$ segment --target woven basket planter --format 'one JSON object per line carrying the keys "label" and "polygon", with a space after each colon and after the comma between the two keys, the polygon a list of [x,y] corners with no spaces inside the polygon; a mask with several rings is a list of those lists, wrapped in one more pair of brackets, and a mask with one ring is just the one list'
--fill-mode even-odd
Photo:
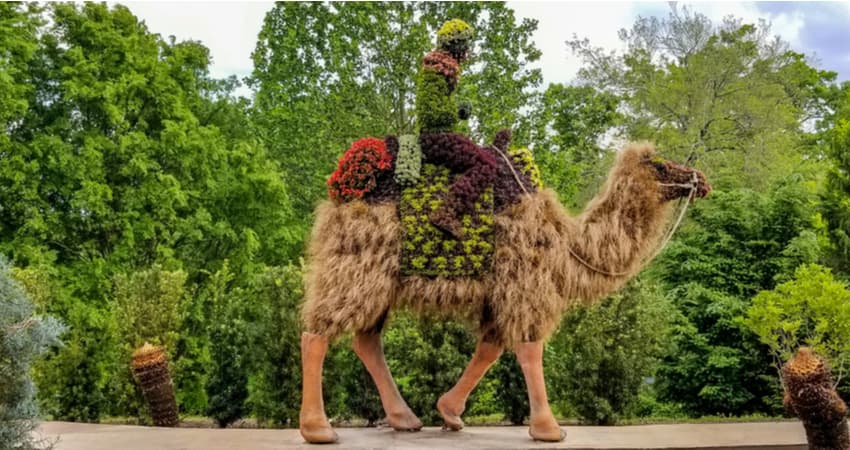
{"label": "woven basket planter", "polygon": [[784,404],[800,418],[804,425],[810,450],[850,450],[850,431],[847,420],[848,409],[834,388],[829,368],[823,360],[806,347],[799,349],[796,355],[782,367],[782,375],[785,385],[785,393]]}
{"label": "woven basket planter", "polygon": [[134,352],[131,365],[134,375],[142,390],[144,398],[149,407],[150,413],[155,426],[174,427],[178,424],[179,420],[174,388],[170,374],[168,360],[164,349],[146,343]]}

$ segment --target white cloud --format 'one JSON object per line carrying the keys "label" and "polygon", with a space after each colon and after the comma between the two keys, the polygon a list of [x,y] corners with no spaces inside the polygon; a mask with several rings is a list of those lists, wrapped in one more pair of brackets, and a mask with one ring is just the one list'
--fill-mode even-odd
{"label": "white cloud", "polygon": [[764,19],[771,23],[771,33],[779,36],[793,46],[799,47],[799,35],[804,23],[804,16],[798,11],[793,14],[787,14],[771,15],[759,10],[753,2],[742,3],[720,2],[718,3],[702,3],[686,4],[694,10],[705,15],[715,23],[719,23],[726,17],[731,15],[742,20],[746,23],[758,24],[759,19]]}
{"label": "white cloud", "polygon": [[252,71],[253,65],[251,58],[265,15],[274,5],[269,2],[125,2],[124,4],[141,20],[145,22],[151,32],[160,34],[165,38],[173,34],[178,40],[198,40],[210,49],[212,60],[211,75],[220,78],[231,75],[246,76]]}
{"label": "white cloud", "polygon": [[[269,2],[131,2],[125,3],[152,31],[166,37],[173,34],[178,40],[197,39],[210,49],[213,61],[211,72],[214,77],[224,77],[235,74],[241,77],[250,74],[253,66],[250,55],[254,48],[265,15],[274,5]],[[583,2],[507,2],[515,11],[518,18],[534,18],[540,22],[533,39],[543,54],[536,66],[542,69],[544,87],[550,83],[569,83],[574,77],[582,63],[568,49],[565,42],[576,35],[580,38],[589,38],[592,45],[612,49],[623,48],[618,36],[619,29],[631,27],[638,15],[666,15],[671,8],[667,2]],[[761,16],[772,20],[772,32],[781,36],[799,49],[799,35],[804,19],[799,13],[767,15],[750,2],[721,2],[717,3],[682,3],[707,16],[717,24],[726,16],[733,15],[755,24]],[[247,88],[238,93],[247,96]]]}
{"label": "white cloud", "polygon": [[[582,63],[568,49],[565,42],[576,35],[580,38],[588,38],[594,47],[602,47],[609,50],[621,50],[623,46],[618,36],[619,29],[631,28],[638,16],[666,16],[670,10],[670,4],[666,2],[635,2],[629,3],[613,2],[580,3],[526,2],[507,2],[520,18],[535,18],[539,23],[534,38],[536,45],[543,53],[536,67],[541,68],[544,80],[544,87],[550,83],[569,83],[575,76]],[[750,2],[677,3],[681,6],[685,6],[705,15],[715,23],[720,23],[724,17],[733,16],[742,19],[747,23],[757,23],[762,16],[772,22],[771,31],[791,43],[793,47],[799,48],[799,33],[804,23],[801,14],[786,14],[768,17]]]}
{"label": "white cloud", "polygon": [[634,3],[609,3],[605,2],[591,3],[508,2],[508,6],[514,9],[518,18],[530,18],[538,20],[538,28],[533,38],[542,55],[536,66],[541,68],[544,81],[544,87],[550,83],[568,83],[574,78],[582,62],[574,56],[565,43],[576,35],[580,38],[589,38],[592,45],[612,49],[618,49],[622,46],[617,34],[620,29],[630,27],[636,16],[636,7]]}

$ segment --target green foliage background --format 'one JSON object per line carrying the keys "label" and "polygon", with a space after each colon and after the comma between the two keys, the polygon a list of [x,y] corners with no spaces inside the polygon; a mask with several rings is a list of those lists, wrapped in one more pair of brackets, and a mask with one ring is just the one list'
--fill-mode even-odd
{"label": "green foliage background", "polygon": [[[32,368],[44,418],[93,422],[116,416],[148,420],[128,369],[128,353],[145,340],[167,345],[182,415],[207,415],[221,425],[252,416],[264,425],[296,426],[300,399],[299,319],[303,249],[315,204],[326,195],[324,183],[344,149],[358,137],[414,133],[416,78],[421,55],[432,47],[436,30],[445,19],[457,17],[476,27],[474,58],[465,67],[456,97],[472,105],[473,116],[463,129],[478,142],[490,142],[499,128],[511,128],[515,146],[531,148],[546,186],[554,188],[568,209],[579,211],[601,184],[622,140],[654,140],[662,156],[704,169],[716,191],[694,205],[668,249],[627,288],[596,305],[569,312],[545,350],[550,400],[560,416],[598,425],[636,419],[783,414],[775,365],[790,345],[817,345],[839,367],[845,367],[850,349],[829,340],[847,331],[826,318],[845,312],[850,264],[850,87],[771,36],[769,25],[730,18],[718,25],[686,9],[673,8],[667,17],[640,18],[621,34],[626,51],[609,54],[578,38],[567,45],[585,63],[574,83],[543,86],[533,34],[537,21],[518,18],[505,3],[278,3],[267,13],[253,54],[254,72],[245,80],[211,78],[209,52],[201,42],[168,40],[152,32],[122,5],[0,3],[0,252],[15,265],[12,273],[41,312],[66,323],[62,343]],[[474,337],[464,324],[392,314],[384,336],[388,361],[403,394],[426,423],[438,423],[434,402],[459,376],[474,347]],[[377,423],[384,415],[369,377],[344,340],[333,346],[326,367],[326,405],[333,418]],[[466,415],[521,423],[527,414],[524,381],[510,353],[498,362],[471,397]],[[233,95],[242,82],[252,89],[250,99]],[[793,342],[776,330],[795,330]]]}

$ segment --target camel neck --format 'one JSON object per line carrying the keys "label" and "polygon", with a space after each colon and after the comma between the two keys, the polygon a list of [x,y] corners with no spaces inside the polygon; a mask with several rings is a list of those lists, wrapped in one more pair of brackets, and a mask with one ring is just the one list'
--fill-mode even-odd
{"label": "camel neck", "polygon": [[585,270],[595,271],[606,276],[629,277],[639,270],[641,265],[657,243],[662,233],[663,221],[667,210],[658,193],[657,183],[650,173],[639,167],[618,167],[613,172],[600,193],[577,219],[577,234],[573,237],[567,237],[565,244],[580,258]]}

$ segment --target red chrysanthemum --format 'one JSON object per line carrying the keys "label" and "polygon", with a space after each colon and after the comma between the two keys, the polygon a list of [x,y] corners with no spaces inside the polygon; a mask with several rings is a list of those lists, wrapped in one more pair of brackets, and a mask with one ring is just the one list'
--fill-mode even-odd
{"label": "red chrysanthemum", "polygon": [[377,177],[380,172],[392,170],[392,158],[387,149],[385,141],[377,138],[370,137],[355,141],[352,145],[344,154],[340,160],[336,170],[327,181],[329,195],[331,199],[345,201],[362,198],[364,194],[375,188],[377,184]]}

